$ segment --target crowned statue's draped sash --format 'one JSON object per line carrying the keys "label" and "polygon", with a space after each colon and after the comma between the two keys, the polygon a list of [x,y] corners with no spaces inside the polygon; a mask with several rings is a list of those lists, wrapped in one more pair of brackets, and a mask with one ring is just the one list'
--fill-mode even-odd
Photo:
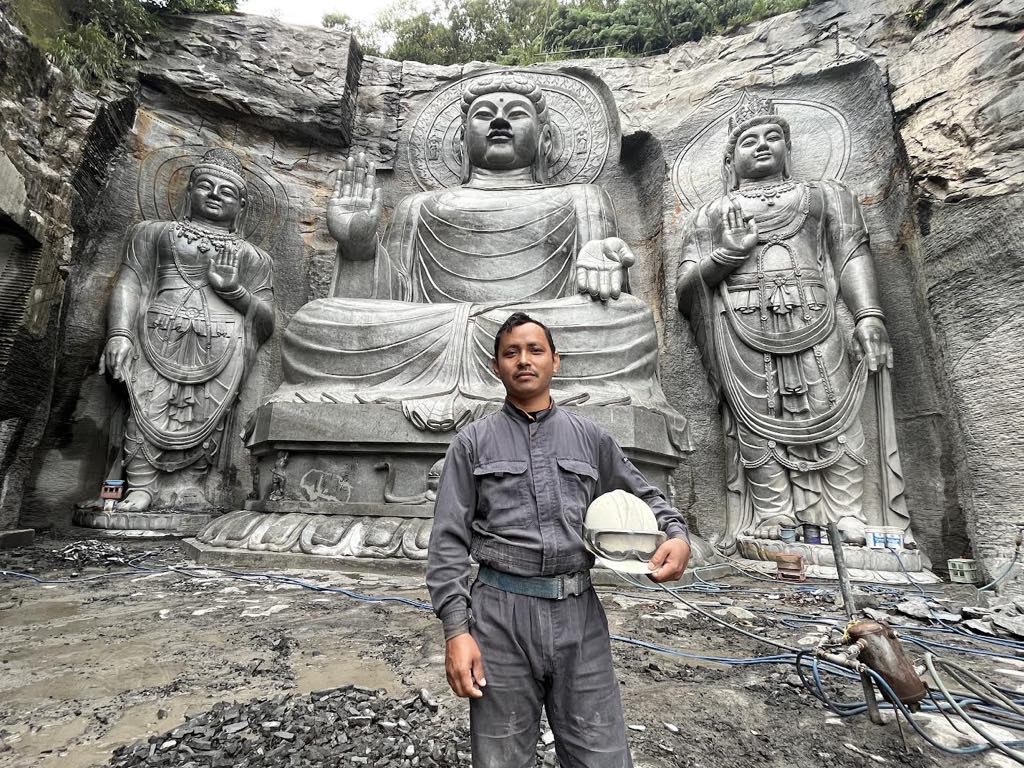
{"label": "crowned statue's draped sash", "polygon": [[[845,344],[837,330],[837,286],[826,223],[842,215],[821,185],[800,185],[795,201],[757,218],[758,242],[749,261],[721,283],[712,298],[713,328],[722,384],[736,420],[759,437],[787,445],[815,445],[834,439],[850,427],[860,412],[867,381],[867,366],[862,362],[851,375]],[[859,231],[847,233],[855,242],[854,248],[868,238],[860,219],[849,223]],[[821,466],[841,459],[841,452],[814,462]]]}
{"label": "crowned statue's draped sash", "polygon": [[[146,460],[162,471],[176,471],[192,463],[202,454],[210,455],[216,447],[208,442],[228,415],[262,338],[253,329],[253,318],[241,313],[218,297],[208,283],[206,264],[185,264],[178,258],[174,222],[147,221],[135,226],[129,237],[123,264],[134,272],[140,285],[140,304],[133,329],[138,343],[126,382],[132,407],[132,415]],[[272,268],[269,256],[243,241],[238,241],[240,281],[256,296],[272,291]]]}
{"label": "crowned statue's draped sash", "polygon": [[[799,521],[822,524],[849,515],[860,516],[866,444],[860,418],[868,381],[867,360],[852,366],[846,337],[852,332],[849,316],[841,318],[840,292],[844,271],[857,258],[869,258],[867,232],[855,197],[839,183],[824,181],[795,185],[756,215],[758,239],[748,259],[713,289],[702,280],[690,282],[681,302],[694,331],[712,382],[722,399],[725,431],[730,452],[730,520],[727,537],[752,532],[764,521],[794,514]],[[704,206],[689,220],[681,271],[697,270],[714,249],[715,216],[720,215],[717,202]],[[898,454],[880,468],[890,492],[884,503],[891,521],[907,519]],[[879,417],[891,421],[888,410]]]}

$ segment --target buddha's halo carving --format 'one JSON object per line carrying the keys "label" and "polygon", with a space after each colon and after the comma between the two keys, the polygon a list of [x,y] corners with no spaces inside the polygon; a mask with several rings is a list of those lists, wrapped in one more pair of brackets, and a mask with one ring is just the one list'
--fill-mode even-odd
{"label": "buddha's halo carving", "polygon": [[[850,162],[852,147],[851,132],[845,116],[839,111],[824,103],[812,100],[780,98],[773,100],[781,114],[785,114],[792,130],[792,177],[807,181],[827,179],[843,181]],[[669,175],[674,192],[686,210],[693,210],[720,197],[722,189],[721,150],[728,138],[730,117],[739,105],[738,97],[717,117],[711,120],[691,138],[675,158]]]}
{"label": "buddha's halo carving", "polygon": [[[150,151],[142,161],[137,182],[137,195],[142,218],[149,220],[179,220],[182,215],[182,205],[191,170],[210,148],[206,146],[167,146]],[[273,173],[259,164],[245,160],[242,172],[247,188],[248,203],[239,223],[239,234],[251,244],[265,247],[280,230],[285,221],[289,207],[289,198],[286,188]]]}

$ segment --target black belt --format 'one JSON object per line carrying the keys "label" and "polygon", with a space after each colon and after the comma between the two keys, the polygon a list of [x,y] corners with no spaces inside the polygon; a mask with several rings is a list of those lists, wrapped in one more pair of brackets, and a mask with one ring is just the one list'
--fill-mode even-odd
{"label": "black belt", "polygon": [[487,566],[480,565],[477,580],[489,586],[508,592],[529,596],[559,600],[584,593],[591,588],[591,580],[589,570],[555,576],[520,576],[498,571]]}

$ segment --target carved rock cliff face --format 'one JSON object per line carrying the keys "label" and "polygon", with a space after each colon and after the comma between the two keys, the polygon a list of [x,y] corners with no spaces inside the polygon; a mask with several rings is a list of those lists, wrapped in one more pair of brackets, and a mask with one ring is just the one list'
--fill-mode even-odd
{"label": "carved rock cliff face", "polygon": [[[103,186],[108,163],[130,129],[135,101],[121,88],[100,99],[75,90],[63,73],[56,71],[0,11],[0,176],[0,529],[15,526],[27,508],[23,496],[31,485],[39,450],[61,450],[68,437],[66,424],[52,424],[50,411],[68,389],[55,386],[57,362],[69,353],[61,341],[76,331],[67,327],[63,313],[68,276],[76,270],[79,249],[98,224],[88,215],[88,203]],[[80,380],[70,396],[69,407],[79,398]],[[78,349],[94,363],[95,349]],[[96,295],[105,296],[110,286],[100,286]]]}
{"label": "carved rock cliff face", "polygon": [[[613,91],[622,127],[621,157],[601,177],[616,203],[621,231],[641,259],[631,276],[633,291],[651,305],[663,333],[663,381],[673,403],[690,419],[697,448],[674,478],[673,497],[706,536],[720,529],[724,496],[724,454],[716,404],[693,340],[672,299],[683,221],[691,201],[678,191],[693,162],[686,152],[746,87],[787,101],[824,103],[846,123],[843,180],[862,198],[896,354],[895,397],[908,498],[917,533],[935,563],[973,551],[987,558],[1006,556],[1012,546],[1011,525],[1024,492],[1021,393],[1024,383],[1024,267],[1018,255],[1024,206],[1024,12],[1020,0],[963,2],[831,1],[724,36],[688,44],[656,58],[573,61],[604,79]],[[324,222],[329,172],[354,148],[379,161],[386,206],[416,189],[407,147],[415,117],[436,90],[463,75],[463,66],[435,67],[363,57],[349,35],[226,15],[178,20],[140,69],[134,126],[117,145],[103,185],[82,201],[70,274],[59,335],[61,350],[47,433],[27,455],[39,457],[28,504],[38,519],[63,520],[71,503],[91,494],[103,474],[111,389],[93,374],[104,333],[104,308],[126,227],[140,218],[139,171],[153,151],[170,146],[229,146],[279,179],[282,217],[264,246],[275,259],[279,330],[263,350],[242,395],[239,424],[281,379],[277,339],[288,318],[308,299],[326,295],[335,253]],[[245,453],[236,437],[228,463],[215,479],[220,504],[237,507],[249,485]],[[75,154],[38,161],[52,177],[72,178],[82,160]],[[356,296],[371,277],[365,267],[346,276]],[[38,173],[27,159],[13,158],[25,178]]]}
{"label": "carved rock cliff face", "polygon": [[630,133],[656,136],[670,170],[663,200],[665,382],[692,422],[700,445],[690,462],[692,498],[703,528],[710,527],[723,485],[721,440],[712,393],[692,375],[701,365],[688,332],[672,309],[671,290],[678,253],[678,231],[687,206],[671,189],[672,175],[687,170],[672,166],[685,144],[740,88],[775,89],[778,99],[814,99],[842,111],[851,129],[850,163],[843,177],[863,202],[896,358],[895,395],[908,498],[918,536],[936,562],[973,551],[990,565],[1010,555],[1024,479],[1020,436],[1024,422],[1018,402],[1024,383],[1022,263],[1019,257],[1024,206],[1024,3],[986,0],[979,2],[827,2],[761,23],[744,34],[705,40],[652,59],[606,61],[594,67],[615,92],[627,141]]}

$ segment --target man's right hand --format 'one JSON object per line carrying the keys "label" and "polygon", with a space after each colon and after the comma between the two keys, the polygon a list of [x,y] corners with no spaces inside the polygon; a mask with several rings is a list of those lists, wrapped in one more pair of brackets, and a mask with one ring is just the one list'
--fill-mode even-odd
{"label": "man's right hand", "polygon": [[447,640],[445,666],[447,679],[452,690],[459,697],[481,698],[483,694],[481,688],[486,686],[480,649],[474,638],[468,633],[462,633]]}
{"label": "man's right hand", "polygon": [[327,224],[331,235],[338,242],[345,257],[354,260],[372,259],[376,252],[376,235],[382,216],[381,190],[376,184],[374,163],[367,160],[365,154],[361,153],[356,157],[349,157],[338,171],[335,186],[327,208]]}
{"label": "man's right hand", "polygon": [[116,380],[126,380],[127,376],[126,364],[133,350],[133,344],[129,339],[123,336],[114,336],[108,340],[104,352],[101,356],[99,363],[99,374],[109,373]]}

